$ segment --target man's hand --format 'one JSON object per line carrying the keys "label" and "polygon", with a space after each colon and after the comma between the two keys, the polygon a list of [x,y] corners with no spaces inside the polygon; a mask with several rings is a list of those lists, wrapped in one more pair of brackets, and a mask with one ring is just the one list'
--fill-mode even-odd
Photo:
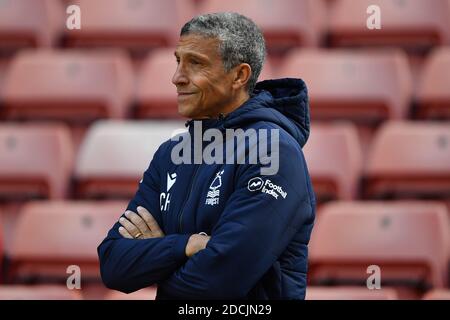
{"label": "man's hand", "polygon": [[119,228],[119,232],[124,238],[133,239],[146,239],[150,238],[163,237],[165,236],[158,224],[149,211],[148,211],[143,207],[137,207],[138,214],[128,210],[124,213],[126,218],[122,217],[119,219],[119,223],[123,226]]}
{"label": "man's hand", "polygon": [[[143,207],[137,207],[138,214],[128,210],[124,213],[126,218],[122,217],[118,220],[122,227],[119,227],[119,232],[124,238],[133,239],[144,239],[160,237],[164,237],[165,235],[154,218],[153,217],[150,212]],[[207,244],[210,239],[210,236],[199,234],[192,234],[190,237],[186,246],[185,251],[187,258],[192,256],[201,250],[205,249]]]}
{"label": "man's hand", "polygon": [[210,240],[210,236],[203,235],[199,234],[192,234],[189,239],[185,249],[185,253],[187,257],[191,257],[192,256],[201,250],[205,249],[207,244]]}

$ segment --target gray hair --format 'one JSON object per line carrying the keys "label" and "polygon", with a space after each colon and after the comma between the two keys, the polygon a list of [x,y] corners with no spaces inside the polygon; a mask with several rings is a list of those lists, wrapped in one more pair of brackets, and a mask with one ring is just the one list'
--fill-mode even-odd
{"label": "gray hair", "polygon": [[219,41],[219,50],[223,63],[226,73],[241,63],[248,63],[251,68],[251,75],[247,87],[249,93],[253,92],[258,78],[261,72],[266,56],[266,48],[263,34],[256,24],[250,19],[240,14],[232,12],[218,13],[206,14],[195,17],[185,24],[181,30],[180,36],[191,34],[196,34],[210,38],[217,38]]}

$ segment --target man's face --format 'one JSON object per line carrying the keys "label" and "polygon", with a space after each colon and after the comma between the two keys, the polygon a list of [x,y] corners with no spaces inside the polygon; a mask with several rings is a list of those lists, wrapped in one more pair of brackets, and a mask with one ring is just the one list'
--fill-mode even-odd
{"label": "man's face", "polygon": [[178,98],[178,112],[183,116],[193,119],[216,117],[232,103],[233,99],[232,81],[233,73],[225,71],[218,47],[219,41],[213,38],[207,38],[193,34],[180,37],[175,53],[178,65],[177,69],[172,79],[177,88]]}

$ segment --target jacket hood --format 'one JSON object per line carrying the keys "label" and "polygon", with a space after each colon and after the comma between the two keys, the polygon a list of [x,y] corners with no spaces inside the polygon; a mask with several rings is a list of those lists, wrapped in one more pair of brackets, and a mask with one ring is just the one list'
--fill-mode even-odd
{"label": "jacket hood", "polygon": [[[306,85],[302,79],[284,78],[285,79],[268,80],[257,83],[254,91],[252,97],[241,106],[223,118],[218,119],[203,120],[203,127],[219,127],[219,129],[244,127],[260,121],[266,121],[271,122],[279,126],[287,132],[303,147],[306,143],[308,139],[310,131],[310,118],[308,97]],[[192,120],[186,123],[191,124]]]}
{"label": "jacket hood", "polygon": [[310,118],[307,88],[303,80],[299,79],[285,78],[286,79],[268,80],[257,83],[253,96],[239,108],[227,116],[225,126],[228,127],[240,127],[250,122],[263,121],[267,121],[272,122],[284,129],[293,137],[297,140],[301,147],[305,145],[308,139],[310,131]]}

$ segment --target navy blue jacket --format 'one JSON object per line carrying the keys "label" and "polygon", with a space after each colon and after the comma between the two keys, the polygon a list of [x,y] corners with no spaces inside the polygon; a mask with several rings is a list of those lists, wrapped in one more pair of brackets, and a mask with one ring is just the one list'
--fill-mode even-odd
{"label": "navy blue jacket", "polygon": [[[315,217],[315,199],[302,149],[308,139],[310,124],[307,91],[304,82],[299,79],[280,79],[260,82],[249,100],[227,116],[216,119],[202,120],[203,129],[216,128],[223,131],[228,128],[279,129],[279,169],[276,174],[268,176],[261,175],[262,164],[174,164],[171,160],[171,153],[177,141],[168,140],[160,146],[144,175],[136,194],[126,209],[136,212],[137,206],[143,206],[149,210],[165,233],[165,237],[140,240],[122,238],[118,231],[119,223],[115,224],[98,248],[102,280],[107,287],[129,293],[154,284],[158,284],[157,299],[304,299],[306,289],[308,245]],[[204,232],[211,236],[206,248],[188,259],[185,255],[185,248],[190,234]],[[194,121],[190,121],[188,134],[193,135]],[[249,153],[249,143],[245,143],[245,152]]]}

